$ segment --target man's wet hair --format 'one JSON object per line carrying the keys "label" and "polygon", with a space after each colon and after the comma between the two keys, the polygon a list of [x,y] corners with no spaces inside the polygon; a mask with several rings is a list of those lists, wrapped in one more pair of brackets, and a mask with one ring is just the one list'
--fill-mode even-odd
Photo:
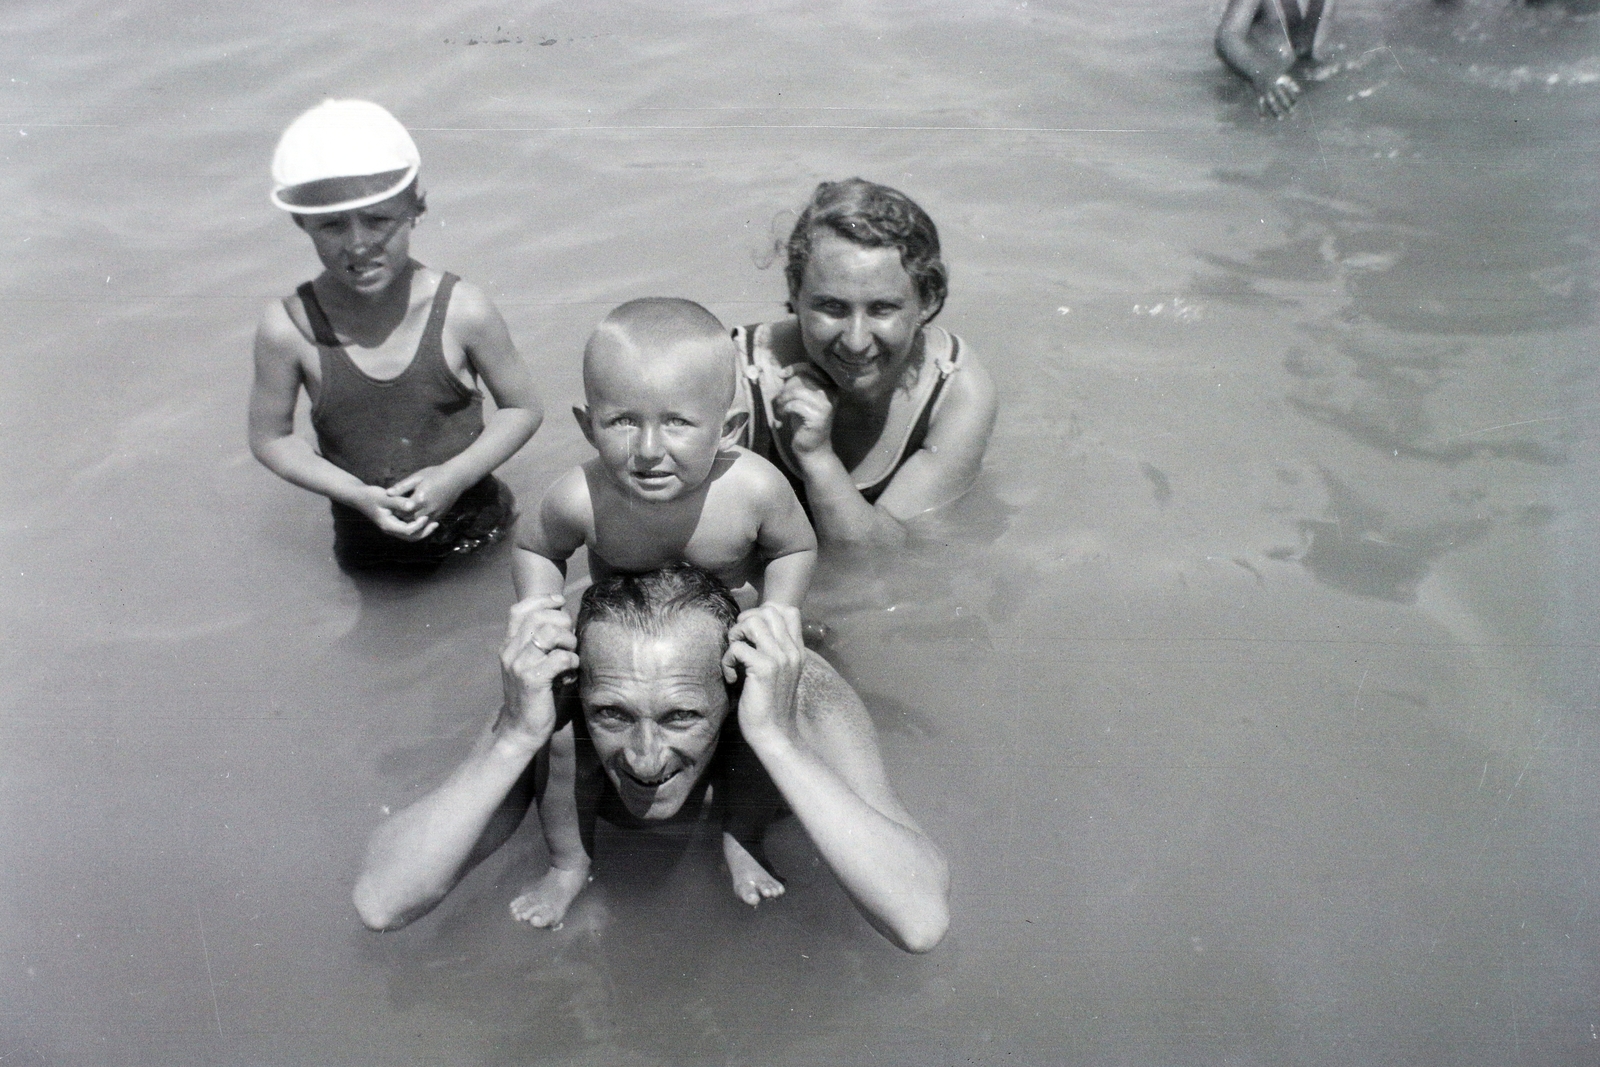
{"label": "man's wet hair", "polygon": [[913,200],[900,191],[859,178],[819,184],[796,222],[787,243],[785,273],[791,300],[797,298],[811,253],[814,235],[823,230],[864,247],[892,247],[898,249],[902,265],[913,281],[929,322],[942,308],[948,292],[948,271],[941,259],[938,232],[930,216]]}
{"label": "man's wet hair", "polygon": [[739,606],[724,584],[712,573],[691,563],[679,561],[642,574],[614,574],[592,585],[583,594],[575,628],[580,643],[588,627],[598,622],[609,622],[650,635],[660,635],[676,620],[686,615],[697,613],[710,617],[724,635],[740,614]]}

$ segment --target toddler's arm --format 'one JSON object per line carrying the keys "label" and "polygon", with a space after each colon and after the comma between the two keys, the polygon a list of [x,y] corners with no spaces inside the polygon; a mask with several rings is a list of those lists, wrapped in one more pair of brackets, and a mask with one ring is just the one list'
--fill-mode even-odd
{"label": "toddler's arm", "polygon": [[763,584],[763,602],[799,607],[805,597],[818,556],[816,535],[788,481],[768,463],[769,470],[762,472],[763,495],[768,501],[762,516],[757,548],[762,558],[766,560]]}
{"label": "toddler's arm", "polygon": [[267,306],[257,330],[254,349],[254,375],[249,403],[248,428],[250,450],[263,465],[289,482],[355,508],[387,534],[412,542],[430,535],[438,524],[427,514],[411,516],[409,507],[378,486],[368,485],[315,452],[304,438],[294,433],[294,413],[303,381],[297,350],[306,343],[278,301]]}
{"label": "toddler's arm", "polygon": [[461,343],[473,372],[478,375],[495,403],[495,410],[486,417],[483,431],[471,445],[446,462],[414,473],[389,488],[392,495],[410,500],[413,513],[441,516],[452,506],[461,493],[503,464],[531,438],[542,422],[543,408],[529,367],[517,351],[503,319],[493,303],[477,287],[461,281],[452,292],[446,327]]}
{"label": "toddler's arm", "polygon": [[520,602],[532,596],[562,594],[565,584],[567,561],[576,549],[587,543],[592,522],[592,509],[583,468],[577,468],[558,479],[545,494],[531,520],[520,523],[513,565],[513,576],[517,598]]}

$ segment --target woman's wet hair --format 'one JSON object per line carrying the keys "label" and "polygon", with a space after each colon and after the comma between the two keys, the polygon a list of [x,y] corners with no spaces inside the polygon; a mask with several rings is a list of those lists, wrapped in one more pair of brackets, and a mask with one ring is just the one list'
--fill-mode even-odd
{"label": "woman's wet hair", "polygon": [[724,634],[737,618],[740,608],[724,584],[709,571],[690,563],[679,561],[642,574],[614,574],[590,586],[583,594],[575,628],[580,644],[587,627],[598,622],[609,622],[651,635],[660,635],[675,620],[687,614],[699,613],[710,617]]}
{"label": "woman's wet hair", "polygon": [[785,272],[791,300],[797,298],[812,248],[814,234],[824,230],[864,247],[893,247],[899,250],[902,266],[911,278],[926,313],[924,321],[931,321],[941,309],[948,292],[948,271],[941,259],[938,232],[930,216],[912,199],[895,189],[858,178],[819,184],[796,222],[787,243]]}

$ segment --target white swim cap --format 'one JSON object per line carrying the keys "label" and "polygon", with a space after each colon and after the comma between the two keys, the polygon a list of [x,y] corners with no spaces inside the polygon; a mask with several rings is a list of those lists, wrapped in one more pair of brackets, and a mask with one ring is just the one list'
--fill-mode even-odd
{"label": "white swim cap", "polygon": [[419,151],[405,127],[381,106],[367,101],[328,99],[297,117],[282,134],[274,153],[271,170],[274,183],[271,200],[278,207],[297,214],[320,214],[355,209],[385,200],[406,188],[415,177],[420,163]]}

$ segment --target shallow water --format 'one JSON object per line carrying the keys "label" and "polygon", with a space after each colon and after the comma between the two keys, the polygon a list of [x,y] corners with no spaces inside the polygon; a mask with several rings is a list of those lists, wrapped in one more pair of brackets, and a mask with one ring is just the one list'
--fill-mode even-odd
{"label": "shallow water", "polygon": [[[1596,754],[1596,265],[1600,22],[1558,6],[1344,0],[1329,70],[1288,122],[1261,121],[1209,49],[1219,3],[1171,0],[1120,20],[1095,3],[566,5],[182,5],[13,4],[0,48],[4,317],[6,698],[0,724],[0,1064],[1560,1064],[1593,1062],[1600,1016]],[[944,320],[994,367],[1004,408],[982,483],[898,560],[832,560],[813,607],[834,628],[833,657],[870,702],[896,788],[952,858],[954,928],[930,957],[901,956],[857,918],[792,826],[772,843],[789,895],[752,913],[729,894],[711,842],[607,835],[592,889],[556,934],[516,926],[504,910],[539,846],[521,840],[472,876],[435,914],[394,936],[361,931],[347,897],[368,830],[447,769],[495,700],[494,648],[511,591],[503,553],[419,586],[356,586],[332,565],[327,507],[256,466],[242,440],[250,337],[259,308],[313,270],[307,243],[266,202],[266,164],[280,127],[325,94],[378,98],[418,132],[431,207],[415,249],[494,293],[552,409],[546,429],[502,472],[527,502],[586,449],[570,419],[581,338],[610,305],[649,292],[700,298],[731,324],[777,316],[783,294],[770,246],[815,180],[858,173],[906,188],[939,220],[955,282]]]}

